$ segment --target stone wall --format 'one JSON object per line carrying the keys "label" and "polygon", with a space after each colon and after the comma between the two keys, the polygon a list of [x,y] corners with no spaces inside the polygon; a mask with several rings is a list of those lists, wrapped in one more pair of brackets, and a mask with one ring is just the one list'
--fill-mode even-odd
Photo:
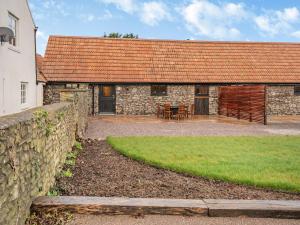
{"label": "stone wall", "polygon": [[116,114],[135,115],[140,115],[155,114],[157,110],[157,104],[163,104],[167,102],[171,103],[172,105],[176,105],[181,103],[185,104],[190,105],[194,103],[194,99],[195,85],[167,85],[167,96],[151,96],[151,85],[116,85]]}
{"label": "stone wall", "polygon": [[55,180],[55,175],[60,172],[60,168],[64,162],[67,152],[70,151],[74,143],[76,135],[83,136],[86,127],[87,115],[87,92],[66,92],[60,95],[62,99],[72,101],[53,104],[0,118],[0,224],[11,225],[19,225],[23,224],[29,212],[29,209],[33,199],[38,196],[45,195],[53,184]]}
{"label": "stone wall", "polygon": [[267,91],[267,114],[270,115],[300,115],[300,96],[296,96],[294,93],[294,86],[268,86]]}
{"label": "stone wall", "polygon": [[88,95],[87,99],[88,107],[88,114],[92,116],[93,112],[96,114],[98,113],[98,102],[99,88],[96,84],[95,86],[94,97],[94,112],[93,109],[93,97],[92,99],[93,91],[93,86],[85,83],[79,83],[79,88],[74,89],[70,89],[66,88],[65,84],[47,84],[44,89],[44,105],[47,105],[60,102],[60,96],[62,92],[65,92],[77,90],[88,90]]}
{"label": "stone wall", "polygon": [[44,105],[47,105],[60,102],[60,91],[65,89],[65,85],[63,84],[53,84],[49,85],[47,84],[44,88]]}
{"label": "stone wall", "polygon": [[217,115],[218,113],[218,86],[209,86],[209,115]]}

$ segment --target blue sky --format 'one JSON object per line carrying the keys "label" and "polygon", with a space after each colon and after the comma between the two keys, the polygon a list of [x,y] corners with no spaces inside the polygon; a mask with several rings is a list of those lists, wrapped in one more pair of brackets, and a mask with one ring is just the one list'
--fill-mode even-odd
{"label": "blue sky", "polygon": [[66,35],[103,36],[104,33],[116,32],[125,33],[133,33],[138,34],[140,38],[169,39],[221,40],[240,41],[300,41],[300,0],[230,0],[226,1],[220,0],[29,0],[30,5],[36,24],[39,28],[37,45],[39,53],[44,54],[48,36],[51,35]]}

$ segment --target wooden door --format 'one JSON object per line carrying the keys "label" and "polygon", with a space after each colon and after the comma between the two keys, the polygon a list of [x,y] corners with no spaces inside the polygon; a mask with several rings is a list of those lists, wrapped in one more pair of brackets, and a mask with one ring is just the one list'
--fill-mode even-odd
{"label": "wooden door", "polygon": [[196,85],[195,88],[195,115],[209,115],[209,86],[207,85]]}
{"label": "wooden door", "polygon": [[99,112],[103,114],[114,114],[115,112],[115,103],[116,99],[115,97],[116,93],[115,89],[115,85],[100,85],[99,90]]}

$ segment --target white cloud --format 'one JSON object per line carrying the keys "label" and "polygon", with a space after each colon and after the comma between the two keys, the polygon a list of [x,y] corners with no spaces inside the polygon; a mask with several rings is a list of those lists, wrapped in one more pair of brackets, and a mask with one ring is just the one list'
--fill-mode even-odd
{"label": "white cloud", "polygon": [[118,8],[127,13],[131,13],[130,14],[137,10],[137,6],[135,0],[98,0],[98,2],[102,2],[108,4],[113,4]]}
{"label": "white cloud", "polygon": [[247,16],[247,12],[245,11],[244,6],[242,3],[237,4],[233,3],[228,3],[224,5],[224,9],[227,15],[230,16],[237,18],[245,18]]}
{"label": "white cloud", "polygon": [[151,2],[144,2],[141,11],[141,18],[142,22],[151,26],[157,25],[159,22],[165,19],[170,20],[171,18],[170,14],[168,12],[166,5],[160,2],[153,1]]}
{"label": "white cloud", "polygon": [[93,14],[81,14],[80,17],[83,21],[87,22],[91,22],[95,20],[96,16]]}
{"label": "white cloud", "polygon": [[37,31],[36,35],[37,39],[37,44],[38,50],[39,50],[42,55],[43,53],[43,52],[46,47],[48,39],[48,35],[43,32],[44,31],[38,30]]}
{"label": "white cloud", "polygon": [[298,21],[299,17],[299,12],[297,8],[295,7],[291,7],[293,8],[286,8],[282,11],[277,11],[276,13],[279,19],[289,22],[294,22]]}
{"label": "white cloud", "polygon": [[247,13],[244,8],[242,4],[229,3],[225,4],[221,4],[217,5],[207,0],[193,0],[191,3],[183,7],[181,12],[183,16],[189,30],[199,35],[203,35],[211,38],[218,39],[232,38],[236,38],[240,36],[240,31],[233,25],[240,20],[246,17]]}
{"label": "white cloud", "polygon": [[106,20],[111,19],[113,17],[110,11],[109,10],[105,10],[103,14],[99,16],[96,15],[91,13],[86,14],[82,14],[78,17],[81,19],[85,22],[103,21]]}
{"label": "white cloud", "polygon": [[43,31],[37,30],[37,31],[36,35],[37,39],[43,40],[47,40],[48,38],[48,37]]}
{"label": "white cloud", "polygon": [[300,38],[300,30],[298,31],[294,31],[296,32],[291,33],[291,36],[296,38]]}
{"label": "white cloud", "polygon": [[286,8],[281,11],[280,10],[276,11],[267,11],[262,15],[257,16],[253,19],[258,28],[262,31],[264,35],[270,36],[274,36],[280,34],[286,34],[290,32],[293,28],[293,24],[299,22],[299,18],[300,14],[298,9],[295,7],[291,8]]}

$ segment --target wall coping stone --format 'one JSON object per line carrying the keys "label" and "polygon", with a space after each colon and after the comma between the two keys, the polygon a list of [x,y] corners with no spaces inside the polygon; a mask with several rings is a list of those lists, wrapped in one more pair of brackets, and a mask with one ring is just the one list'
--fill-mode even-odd
{"label": "wall coping stone", "polygon": [[73,103],[65,102],[60,102],[62,103],[57,103],[49,105],[44,106],[42,107],[38,107],[24,111],[19,113],[8,115],[1,117],[0,118],[0,130],[3,130],[8,128],[11,126],[18,125],[16,124],[21,123],[32,119],[33,117],[33,113],[39,110],[45,110],[50,113],[58,110],[68,106]]}

